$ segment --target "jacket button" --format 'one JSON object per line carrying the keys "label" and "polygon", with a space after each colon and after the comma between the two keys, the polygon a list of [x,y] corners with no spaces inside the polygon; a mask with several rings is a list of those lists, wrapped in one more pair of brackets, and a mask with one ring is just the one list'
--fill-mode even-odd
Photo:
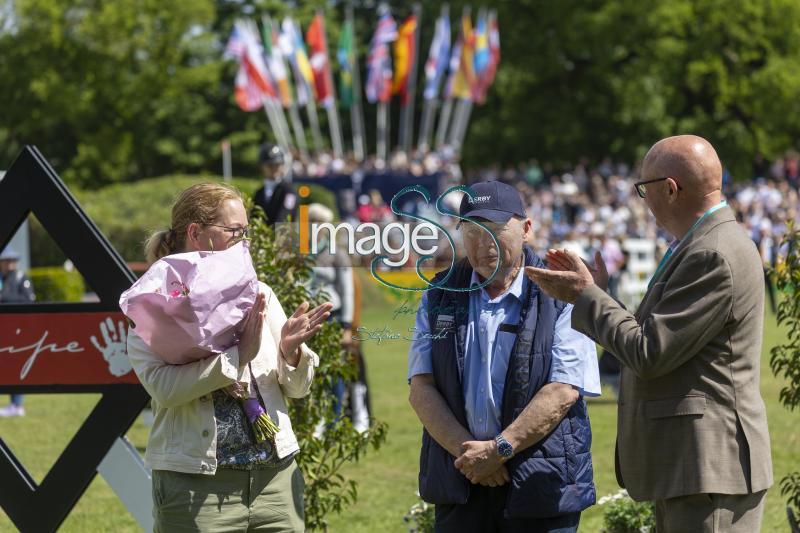
{"label": "jacket button", "polygon": [[208,469],[208,465],[204,463],[202,463],[201,466],[201,470],[203,471],[207,471]]}
{"label": "jacket button", "polygon": [[202,434],[203,437],[207,437],[209,436],[209,432],[208,430],[204,430]]}

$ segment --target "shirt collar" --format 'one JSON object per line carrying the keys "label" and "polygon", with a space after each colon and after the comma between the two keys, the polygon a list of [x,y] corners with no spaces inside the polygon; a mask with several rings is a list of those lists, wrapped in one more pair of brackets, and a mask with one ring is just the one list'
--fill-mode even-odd
{"label": "shirt collar", "polygon": [[[697,220],[689,231],[684,237],[684,240],[700,223],[700,222],[715,212],[723,207],[727,206],[727,200],[722,200],[721,202],[712,207],[708,210]],[[680,244],[681,240],[676,238],[669,243],[669,248],[674,252]]]}
{"label": "shirt collar", "polygon": [[[484,288],[481,289],[481,297],[487,301],[493,303],[497,303],[499,302],[508,295],[512,295],[522,302],[522,298],[526,277],[524,273],[524,257],[523,262],[519,271],[511,285],[505,292],[493,299],[491,299]],[[478,276],[477,272],[473,269],[470,282],[470,286],[482,284]]]}
{"label": "shirt collar", "polygon": [[265,179],[263,181],[263,186],[267,195],[267,196],[271,196],[275,189],[277,185],[277,182],[273,180]]}

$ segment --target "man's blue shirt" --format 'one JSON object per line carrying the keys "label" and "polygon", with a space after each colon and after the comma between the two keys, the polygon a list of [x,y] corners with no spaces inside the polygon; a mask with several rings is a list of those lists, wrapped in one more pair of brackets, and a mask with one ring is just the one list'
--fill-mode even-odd
{"label": "man's blue shirt", "polygon": [[[517,334],[510,331],[501,331],[501,324],[512,325],[515,332],[529,281],[522,267],[509,289],[492,300],[484,289],[470,291],[469,314],[467,323],[465,363],[462,384],[469,430],[476,439],[489,440],[502,431],[501,422],[503,392],[510,356]],[[570,384],[580,389],[581,394],[588,396],[600,396],[600,384],[596,348],[593,341],[571,328],[572,305],[568,303],[555,324],[551,370],[549,381]],[[416,314],[414,337],[409,350],[409,380],[415,375],[432,373],[430,328],[427,310],[427,292],[422,298]],[[473,271],[471,285],[481,284],[477,274]]]}

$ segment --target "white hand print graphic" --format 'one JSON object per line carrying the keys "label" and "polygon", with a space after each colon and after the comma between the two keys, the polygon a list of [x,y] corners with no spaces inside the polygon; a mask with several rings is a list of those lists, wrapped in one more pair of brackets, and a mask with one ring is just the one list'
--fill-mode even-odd
{"label": "white hand print graphic", "polygon": [[105,318],[107,319],[99,324],[101,334],[106,346],[101,346],[96,337],[93,334],[90,339],[93,344],[102,355],[109,365],[109,370],[112,375],[119,377],[124,375],[131,371],[132,368],[127,353],[127,333],[124,321],[119,321],[116,328],[111,318]]}

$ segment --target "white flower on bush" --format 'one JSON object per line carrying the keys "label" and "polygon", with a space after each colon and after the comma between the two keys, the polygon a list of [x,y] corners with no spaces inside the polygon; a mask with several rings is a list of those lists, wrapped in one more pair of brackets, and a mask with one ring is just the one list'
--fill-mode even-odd
{"label": "white flower on bush", "polygon": [[429,504],[421,499],[419,492],[417,490],[416,495],[419,501],[412,506],[404,517],[404,521],[408,526],[408,533],[432,533],[434,530],[434,506]]}
{"label": "white flower on bush", "polygon": [[623,499],[630,497],[629,496],[626,489],[620,489],[615,493],[603,496],[598,500],[597,505],[603,505],[607,503]]}
{"label": "white flower on bush", "polygon": [[652,502],[635,502],[624,488],[614,493],[601,497],[597,503],[606,506],[603,512],[603,524],[602,533],[627,533],[634,532],[643,533],[651,533],[655,531],[654,514],[654,506]]}

